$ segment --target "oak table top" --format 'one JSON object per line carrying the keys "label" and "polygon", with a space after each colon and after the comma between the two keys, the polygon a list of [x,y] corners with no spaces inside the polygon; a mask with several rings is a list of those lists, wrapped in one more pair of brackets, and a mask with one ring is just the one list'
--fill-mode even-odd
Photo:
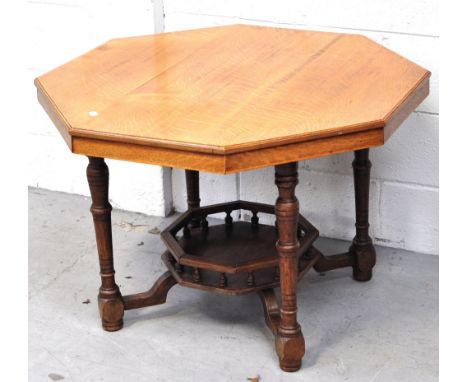
{"label": "oak table top", "polygon": [[241,25],[227,26],[112,40],[69,62],[35,79],[40,102],[56,125],[72,152],[89,156],[117,159],[217,173],[231,173],[382,145],[403,121],[429,93],[429,71],[361,35],[344,34]]}

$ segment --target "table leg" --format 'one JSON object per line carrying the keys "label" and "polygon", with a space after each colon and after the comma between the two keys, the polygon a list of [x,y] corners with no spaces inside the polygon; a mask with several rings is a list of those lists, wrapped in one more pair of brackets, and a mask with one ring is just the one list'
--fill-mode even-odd
{"label": "table leg", "polygon": [[369,197],[370,175],[371,163],[369,159],[369,149],[355,150],[355,158],[353,163],[355,198],[356,220],[356,233],[349,251],[354,256],[353,267],[353,275],[356,281],[369,281],[372,277],[372,269],[376,262],[376,252],[369,234],[369,223],[368,219],[369,211]]}
{"label": "table leg", "polygon": [[91,211],[94,223],[99,260],[101,280],[101,285],[98,296],[98,302],[102,323],[103,329],[107,331],[115,331],[121,329],[123,325],[124,305],[122,297],[119,289],[115,282],[114,275],[112,239],[111,218],[111,213],[112,207],[109,202],[108,197],[108,193],[109,177],[108,168],[103,158],[89,157],[89,164],[87,168],[87,177],[91,194],[92,202]]}
{"label": "table leg", "polygon": [[[199,180],[199,172],[191,170],[185,170],[186,183],[187,195],[187,201],[188,209],[191,209],[200,207]],[[199,227],[201,222],[200,218],[193,218],[190,223],[190,227]]]}
{"label": "table leg", "polygon": [[281,300],[281,306],[280,313],[281,317],[276,336],[276,349],[279,359],[281,369],[285,371],[297,371],[301,365],[301,360],[305,352],[305,344],[300,326],[297,321],[296,287],[297,283],[297,258],[296,254],[299,247],[297,236],[297,230],[299,210],[299,204],[295,194],[295,188],[298,182],[297,167],[297,162],[275,166],[275,180],[279,193],[275,207],[275,211],[278,229],[278,240],[276,245],[279,257]]}

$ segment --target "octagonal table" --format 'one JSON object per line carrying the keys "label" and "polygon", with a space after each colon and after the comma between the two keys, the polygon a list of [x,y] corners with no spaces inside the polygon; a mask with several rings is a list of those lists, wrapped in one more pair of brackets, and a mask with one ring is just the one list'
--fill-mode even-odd
{"label": "octagonal table", "polygon": [[[312,268],[320,272],[350,266],[357,281],[370,281],[375,260],[375,250],[368,232],[368,208],[370,171],[369,148],[383,145],[401,123],[429,93],[430,72],[363,36],[243,25],[228,26],[112,40],[36,79],[38,98],[73,153],[89,156],[87,175],[92,198],[91,210],[94,221],[102,282],[98,299],[103,328],[109,332],[122,329],[124,310],[165,303],[168,290],[176,284],[231,295],[258,292],[264,307],[266,322],[275,336],[280,366],[285,371],[299,370],[306,346],[297,319],[296,281]],[[182,168],[186,170],[188,210],[160,234],[168,249],[161,257],[168,269],[147,292],[122,297],[114,278],[110,204],[108,198],[108,169],[103,158],[108,158]],[[295,194],[298,161],[354,150],[353,164],[356,210],[356,235],[347,253],[325,256],[312,245],[319,231],[299,213],[299,204]],[[279,194],[275,206],[240,200],[200,208],[199,171],[225,174],[260,168],[275,165],[275,181]],[[231,213],[236,210],[249,210],[252,215],[251,222],[233,221]],[[208,227],[207,216],[222,212],[226,213],[225,224]],[[259,213],[276,215],[276,226],[259,223]],[[273,288],[280,286],[282,303],[277,303]]]}

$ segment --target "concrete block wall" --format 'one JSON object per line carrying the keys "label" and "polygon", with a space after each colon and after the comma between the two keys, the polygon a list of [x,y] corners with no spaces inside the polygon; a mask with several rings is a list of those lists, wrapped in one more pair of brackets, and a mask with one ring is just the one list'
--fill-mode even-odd
{"label": "concrete block wall", "polygon": [[[433,254],[438,254],[438,49],[437,2],[433,0],[397,1],[369,0],[330,1],[308,0],[290,0],[286,2],[261,0],[254,1],[244,0],[231,1],[223,0],[164,0],[165,32],[228,24],[241,23],[338,32],[363,34],[432,71],[431,94],[404,123],[385,146],[371,150],[371,159],[373,163],[370,208],[371,232],[376,244]],[[298,192],[302,213],[316,225],[322,235],[335,238],[352,239],[354,231],[354,206],[351,162],[353,157],[350,153],[300,162],[300,181]],[[238,198],[273,203],[276,197],[272,168],[227,176],[205,175],[201,177],[201,194],[203,204]],[[185,193],[182,170],[173,170],[173,197],[175,210],[185,210]]]}
{"label": "concrete block wall", "polygon": [[[113,38],[154,33],[163,31],[162,10],[162,0],[120,0],[116,1],[104,0],[100,1],[84,0],[56,0],[52,2],[45,0],[30,1],[27,3],[31,21],[28,70],[31,85],[28,91],[26,103],[30,116],[28,131],[29,154],[28,159],[28,184],[32,186],[73,193],[89,195],[85,172],[87,161],[85,157],[72,155],[54,126],[37,101],[35,88],[33,84],[34,78]],[[170,171],[161,167],[107,160],[110,171],[110,195],[113,207],[163,216],[169,213],[172,207],[172,193],[170,187]]]}

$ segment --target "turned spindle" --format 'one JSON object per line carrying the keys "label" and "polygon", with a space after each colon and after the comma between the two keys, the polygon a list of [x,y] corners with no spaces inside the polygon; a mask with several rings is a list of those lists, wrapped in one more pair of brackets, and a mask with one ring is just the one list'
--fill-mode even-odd
{"label": "turned spindle", "polygon": [[258,212],[256,211],[252,211],[251,223],[253,228],[258,228],[259,219],[258,216]]}
{"label": "turned spindle", "polygon": [[226,287],[227,283],[226,273],[225,275],[225,273],[221,273],[219,279],[219,287],[223,288]]}
{"label": "turned spindle", "polygon": [[280,279],[280,275],[279,266],[275,266],[274,269],[275,274],[274,275],[274,279],[275,281],[279,281]]}
{"label": "turned spindle", "polygon": [[200,272],[198,268],[194,268],[193,271],[193,276],[192,274],[193,280],[196,284],[197,283],[201,282],[201,277]]}
{"label": "turned spindle", "polygon": [[[185,170],[186,183],[187,195],[187,205],[189,210],[195,209],[200,207],[199,181],[199,172],[191,170]],[[195,228],[200,226],[200,217],[193,217],[190,222],[190,226]]]}
{"label": "turned spindle", "polygon": [[231,211],[226,211],[225,224],[225,226],[227,230],[231,230],[232,228],[233,219],[231,215]]}
{"label": "turned spindle", "polygon": [[252,271],[250,272],[248,272],[247,283],[248,287],[252,287],[255,286],[255,279],[254,272]]}

